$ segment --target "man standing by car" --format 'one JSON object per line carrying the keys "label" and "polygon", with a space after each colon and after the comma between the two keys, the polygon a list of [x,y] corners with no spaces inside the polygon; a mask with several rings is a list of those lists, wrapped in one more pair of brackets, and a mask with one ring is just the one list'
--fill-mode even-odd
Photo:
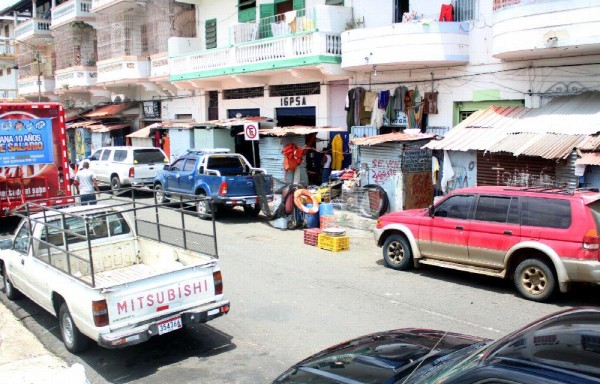
{"label": "man standing by car", "polygon": [[81,205],[92,205],[96,204],[96,197],[95,192],[99,192],[99,189],[95,173],[89,169],[89,162],[84,161],[82,167],[77,173],[75,177],[74,183],[79,190],[79,192],[81,195]]}

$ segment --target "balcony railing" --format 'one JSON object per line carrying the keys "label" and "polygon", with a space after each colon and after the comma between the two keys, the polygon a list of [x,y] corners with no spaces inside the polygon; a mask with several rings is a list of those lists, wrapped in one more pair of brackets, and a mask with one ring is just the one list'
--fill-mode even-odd
{"label": "balcony railing", "polygon": [[260,39],[284,36],[303,32],[314,31],[316,26],[315,12],[314,9],[301,9],[303,10],[293,11],[290,13],[276,15],[261,19],[257,22],[241,23],[237,24],[232,27],[232,43],[236,44],[253,41]]}
{"label": "balcony railing", "polygon": [[43,76],[39,78],[39,86],[38,83],[38,76],[31,76],[29,77],[25,77],[18,80],[18,92],[19,96],[22,96],[51,93],[54,91],[55,86],[55,82],[54,78],[50,77]]}
{"label": "balcony railing", "polygon": [[96,68],[84,67],[73,67],[55,71],[55,87],[59,90],[67,90],[71,88],[84,87],[91,86],[96,84],[98,75]]}
{"label": "balcony railing", "polygon": [[[224,68],[237,67],[249,64],[272,63],[271,69],[277,69],[277,61],[313,56],[341,56],[341,40],[339,34],[316,32],[305,32],[305,33],[250,42],[229,48],[203,51],[178,57],[170,58],[170,71],[172,76],[180,75]],[[232,73],[236,72],[233,68]]]}
{"label": "balcony railing", "polygon": [[0,58],[16,58],[17,52],[15,42],[12,40],[0,40]]}
{"label": "balcony railing", "polygon": [[68,22],[84,20],[91,20],[95,19],[95,15],[91,13],[92,0],[70,0],[53,8],[51,12],[52,22],[52,27],[64,24]]}
{"label": "balcony railing", "polygon": [[150,77],[162,77],[169,76],[169,62],[167,54],[163,53],[164,54],[158,54],[150,57]]}
{"label": "balcony railing", "polygon": [[43,36],[51,38],[52,36],[50,29],[50,20],[46,19],[38,18],[33,18],[21,23],[16,27],[15,32],[15,38],[18,40],[25,40],[35,36]]}
{"label": "balcony railing", "polygon": [[150,62],[146,57],[127,56],[123,57],[100,61],[97,64],[98,79],[97,80],[98,83],[116,82],[127,82],[133,80],[139,80],[148,79],[150,72]]}

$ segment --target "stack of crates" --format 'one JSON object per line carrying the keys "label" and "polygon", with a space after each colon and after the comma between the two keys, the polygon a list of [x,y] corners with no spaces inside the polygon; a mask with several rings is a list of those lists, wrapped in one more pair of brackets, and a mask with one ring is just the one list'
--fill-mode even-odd
{"label": "stack of crates", "polygon": [[315,247],[318,246],[318,237],[323,231],[319,228],[310,228],[308,229],[304,229],[304,244],[310,245]]}
{"label": "stack of crates", "polygon": [[328,235],[324,233],[320,233],[318,236],[318,248],[335,252],[349,250],[350,241],[349,236],[345,235],[339,236],[334,236]]}

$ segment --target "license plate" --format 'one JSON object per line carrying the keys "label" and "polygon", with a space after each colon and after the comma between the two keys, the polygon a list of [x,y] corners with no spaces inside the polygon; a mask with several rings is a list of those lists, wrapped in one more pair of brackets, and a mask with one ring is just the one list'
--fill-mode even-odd
{"label": "license plate", "polygon": [[178,316],[176,317],[170,318],[161,322],[157,323],[159,336],[160,335],[174,331],[182,328],[182,323],[181,318],[182,317]]}

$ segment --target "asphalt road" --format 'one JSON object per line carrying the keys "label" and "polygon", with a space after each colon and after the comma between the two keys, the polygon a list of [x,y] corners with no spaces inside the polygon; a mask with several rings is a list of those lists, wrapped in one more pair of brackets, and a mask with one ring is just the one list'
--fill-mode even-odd
{"label": "asphalt road", "polygon": [[153,339],[147,343],[121,350],[107,350],[96,346],[79,356],[68,354],[62,344],[55,319],[26,298],[12,304],[1,294],[1,302],[12,310],[48,349],[71,364],[77,362],[85,366],[87,375],[92,383],[268,383],[289,366],[301,359],[326,347],[366,333],[405,327],[432,328],[496,338],[541,316],[571,306],[600,304],[600,287],[579,286],[567,295],[559,295],[551,304],[533,303],[520,298],[510,283],[493,278],[429,267],[408,272],[398,272],[384,267],[380,249],[374,245],[371,232],[351,230],[351,251],[333,253],[303,244],[302,230],[284,231],[272,228],[262,215],[256,220],[246,218],[242,211],[235,210],[221,215],[217,224],[219,251],[226,295],[233,302],[230,314],[203,325],[198,325]]}

